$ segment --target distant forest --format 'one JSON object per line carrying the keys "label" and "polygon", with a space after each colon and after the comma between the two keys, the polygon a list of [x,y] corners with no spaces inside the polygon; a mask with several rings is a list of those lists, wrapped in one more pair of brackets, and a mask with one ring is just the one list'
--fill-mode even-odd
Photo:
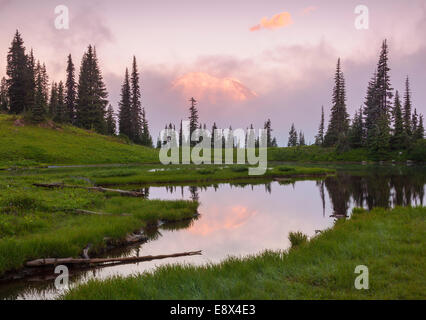
{"label": "distant forest", "polygon": [[[141,102],[140,76],[135,56],[130,70],[126,68],[117,115],[108,100],[108,94],[99,65],[95,46],[89,45],[81,60],[79,75],[77,81],[72,55],[67,56],[66,81],[50,82],[45,64],[36,59],[32,49],[27,53],[20,32],[16,31],[7,56],[7,77],[2,78],[0,88],[0,113],[19,114],[36,123],[49,119],[59,123],[69,124],[107,135],[120,135],[137,144],[154,147],[145,110]],[[407,75],[403,96],[392,88],[389,72],[389,49],[385,39],[381,48],[378,64],[368,85],[364,105],[360,107],[351,120],[347,111],[345,79],[339,57],[334,78],[335,83],[332,93],[332,102],[327,130],[325,126],[324,106],[321,110],[321,117],[318,133],[315,138],[315,145],[326,147],[334,147],[340,152],[358,148],[366,148],[378,155],[386,155],[389,151],[408,149],[420,141],[424,145],[424,130],[423,117],[412,105],[410,83]],[[196,100],[191,97],[189,109],[190,134],[199,129],[206,129],[206,124],[202,124],[199,120]],[[288,147],[306,146],[305,135],[292,124],[289,134]],[[266,143],[268,147],[278,147],[276,138],[272,137],[272,124],[270,118],[263,124],[266,131]],[[179,137],[175,137],[176,144],[182,145],[182,121],[180,122]],[[259,146],[259,138],[245,136],[247,141],[255,138],[255,145]],[[227,142],[232,136],[213,137]],[[160,147],[164,142],[160,136],[155,146]],[[169,122],[165,129],[175,129],[175,125]],[[211,132],[218,128],[215,122]]]}

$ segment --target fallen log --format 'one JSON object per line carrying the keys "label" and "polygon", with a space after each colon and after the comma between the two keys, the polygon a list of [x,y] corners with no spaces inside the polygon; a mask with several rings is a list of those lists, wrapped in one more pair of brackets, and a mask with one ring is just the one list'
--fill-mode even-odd
{"label": "fallen log", "polygon": [[76,258],[55,258],[39,259],[31,261],[26,262],[25,267],[40,267],[62,265],[99,265],[111,263],[135,263],[162,259],[187,256],[202,255],[202,250],[198,251],[178,253],[167,255],[163,255],[151,256],[153,255],[138,257],[109,258],[96,258],[92,259]]}
{"label": "fallen log", "polygon": [[33,185],[37,187],[54,188],[68,188],[83,189],[96,191],[103,192],[109,192],[118,193],[122,195],[134,197],[144,197],[145,195],[146,194],[140,192],[134,191],[130,191],[117,189],[113,189],[100,187],[89,187],[74,185],[68,185],[56,183],[50,184],[34,183]]}
{"label": "fallen log", "polygon": [[[78,214],[95,215],[109,216],[113,216],[115,214],[101,212],[97,212],[86,210],[80,209],[76,209],[72,211]],[[124,214],[116,214],[119,216],[133,216],[130,214],[122,213]]]}

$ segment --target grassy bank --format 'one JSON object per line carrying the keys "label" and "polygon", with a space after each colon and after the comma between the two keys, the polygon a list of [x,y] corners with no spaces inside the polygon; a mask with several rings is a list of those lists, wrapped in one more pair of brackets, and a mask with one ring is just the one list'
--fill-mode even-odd
{"label": "grassy bank", "polygon": [[[198,203],[187,201],[166,201],[121,197],[113,193],[103,193],[79,189],[64,188],[48,189],[34,186],[33,183],[63,183],[69,185],[91,186],[112,184],[127,188],[122,185],[144,185],[170,183],[225,181],[252,179],[248,174],[248,166],[215,167],[211,166],[190,166],[132,165],[116,167],[63,168],[49,169],[25,169],[0,172],[0,275],[4,272],[22,267],[25,261],[37,258],[79,256],[86,245],[92,243],[92,252],[97,253],[106,246],[105,238],[112,239],[120,239],[132,232],[140,230],[148,223],[159,220],[180,220],[192,217],[197,210]],[[275,166],[262,179],[270,179],[274,177],[314,177],[335,172],[329,169],[296,167],[290,166]],[[75,210],[84,210],[103,213],[108,215],[80,215]]]}
{"label": "grassy bank", "polygon": [[[169,220],[173,221],[192,218],[197,211],[198,203],[190,201],[166,201],[121,197],[114,193],[103,193],[77,189],[63,189],[49,190],[32,186],[32,182],[38,181],[30,176],[2,176],[0,180],[0,275],[7,271],[21,268],[25,261],[38,258],[57,257],[77,257],[88,244],[92,244],[91,252],[95,254],[105,248],[107,244],[106,240],[111,241],[123,239],[127,234],[138,231],[148,224],[162,220]],[[84,215],[77,213],[76,209],[98,212],[106,215]]]}
{"label": "grassy bank", "polygon": [[[258,256],[240,259],[232,258],[220,264],[198,267],[173,265],[159,268],[154,274],[147,274],[126,278],[117,277],[104,281],[93,280],[69,292],[64,299],[421,299],[425,299],[426,278],[424,272],[426,265],[426,259],[424,255],[424,236],[426,212],[426,207],[408,208],[399,207],[393,210],[375,209],[369,212],[357,209],[350,220],[337,222],[334,227],[308,242],[286,252],[267,252]],[[357,265],[366,265],[369,269],[369,290],[355,290],[354,285],[355,275],[354,270]]]}
{"label": "grassy bank", "polygon": [[50,164],[60,165],[81,164],[130,163],[137,163],[158,162],[158,152],[153,149],[131,144],[117,138],[100,135],[93,132],[66,125],[59,125],[52,123],[46,123],[37,126],[25,123],[19,118],[13,116],[0,114],[0,167],[23,166],[34,166]]}

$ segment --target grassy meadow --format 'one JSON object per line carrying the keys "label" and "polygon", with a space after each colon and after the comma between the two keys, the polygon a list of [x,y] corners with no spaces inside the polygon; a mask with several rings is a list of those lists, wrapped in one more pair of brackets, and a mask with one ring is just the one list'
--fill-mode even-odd
{"label": "grassy meadow", "polygon": [[[93,280],[68,292],[63,299],[91,300],[96,299],[231,299],[423,299],[426,286],[424,244],[424,234],[426,219],[426,207],[404,208],[398,207],[392,210],[377,208],[369,212],[356,208],[350,220],[339,220],[334,227],[307,241],[303,241],[288,251],[276,252],[266,252],[260,255],[242,258],[231,258],[219,264],[197,267],[193,266],[173,265],[161,267],[152,274],[142,274],[127,278],[115,277],[102,281]],[[366,265],[369,270],[369,290],[355,290],[354,282],[357,275],[354,271],[357,265]]]}

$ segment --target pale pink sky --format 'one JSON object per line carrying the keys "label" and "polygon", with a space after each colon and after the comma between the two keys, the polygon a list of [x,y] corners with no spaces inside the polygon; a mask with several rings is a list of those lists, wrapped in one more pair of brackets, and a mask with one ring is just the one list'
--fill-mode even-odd
{"label": "pale pink sky", "polygon": [[[132,1],[128,0],[116,1],[58,1],[0,0],[0,77],[5,74],[6,55],[15,30],[20,29],[27,48],[33,48],[37,58],[45,62],[52,79],[56,81],[65,79],[66,56],[71,53],[78,68],[81,56],[89,43],[96,45],[103,73],[113,106],[117,108],[121,83],[125,68],[130,65],[132,56],[136,54],[142,77],[143,98],[154,136],[168,122],[178,123],[182,117],[187,117],[187,100],[192,96],[199,100],[200,118],[211,128],[213,120],[223,127],[245,127],[251,123],[259,128],[267,118],[271,118],[275,134],[281,144],[286,143],[288,130],[293,120],[298,130],[303,130],[308,140],[312,141],[317,129],[322,104],[328,112],[330,104],[333,74],[337,58],[341,56],[348,89],[348,108],[351,115],[363,102],[367,84],[374,70],[381,42],[385,37],[389,41],[392,85],[402,91],[405,75],[411,76],[414,106],[422,113],[426,113],[426,46],[424,40],[426,32],[426,4],[424,0],[382,0],[348,1],[330,0],[290,1]],[[61,4],[69,6],[71,22],[69,30],[56,30],[54,26],[54,8]],[[370,10],[370,30],[355,30],[355,6],[365,4]]]}

